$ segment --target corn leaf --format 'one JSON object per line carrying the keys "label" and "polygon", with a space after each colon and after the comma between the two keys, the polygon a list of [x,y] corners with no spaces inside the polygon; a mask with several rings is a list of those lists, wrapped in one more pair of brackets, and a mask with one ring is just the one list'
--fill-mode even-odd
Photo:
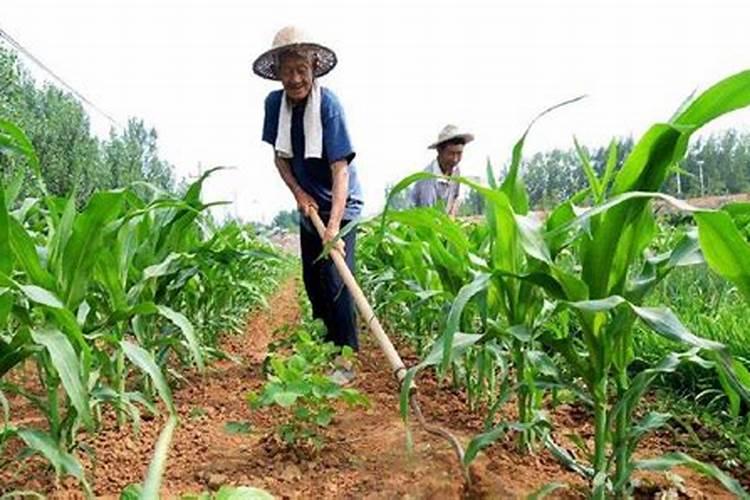
{"label": "corn leaf", "polygon": [[685,466],[711,477],[720,482],[727,490],[735,495],[739,498],[746,499],[750,497],[738,481],[732,478],[713,464],[707,464],[697,460],[684,453],[678,452],[673,452],[657,458],[638,460],[632,463],[632,468],[636,470],[662,471],[669,470],[677,466]]}
{"label": "corn leaf", "polygon": [[87,427],[92,431],[94,424],[89,405],[89,398],[85,383],[81,378],[80,364],[75,352],[67,337],[59,331],[54,329],[39,329],[31,332],[33,341],[45,347],[49,354],[52,363],[72,404]]}
{"label": "corn leaf", "polygon": [[701,212],[694,215],[698,224],[700,245],[706,260],[711,269],[737,286],[737,287],[750,302],[750,245],[741,234],[728,213],[722,211],[714,212]]}
{"label": "corn leaf", "polygon": [[121,340],[120,345],[125,355],[130,361],[151,378],[159,394],[166,405],[170,413],[175,413],[175,409],[170,389],[162,372],[155,362],[152,355],[144,349],[126,340]]}
{"label": "corn leaf", "polygon": [[173,434],[178,422],[177,415],[172,415],[168,419],[158,438],[152,458],[148,468],[147,476],[142,489],[141,498],[148,499],[152,499],[160,498],[160,488],[161,482],[166,465]]}
{"label": "corn leaf", "polygon": [[199,340],[190,321],[182,314],[173,310],[166,306],[158,304],[157,309],[160,315],[166,318],[175,324],[181,331],[185,338],[192,357],[200,371],[203,371],[205,368]]}

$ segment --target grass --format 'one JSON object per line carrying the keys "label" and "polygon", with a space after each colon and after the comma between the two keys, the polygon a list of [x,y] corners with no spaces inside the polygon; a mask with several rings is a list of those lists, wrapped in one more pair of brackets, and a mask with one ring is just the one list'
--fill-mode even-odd
{"label": "grass", "polygon": [[[672,309],[689,329],[707,339],[717,341],[725,344],[732,356],[747,366],[750,362],[750,344],[747,340],[750,336],[750,306],[732,285],[716,275],[705,266],[693,266],[672,274],[656,289],[649,302],[663,304]],[[692,364],[682,366],[678,372],[677,377],[663,381],[683,396],[702,399],[701,394],[710,389],[719,389],[714,372]],[[677,348],[676,344],[644,329],[637,346],[636,355],[648,364],[652,364]]]}
{"label": "grass", "polygon": [[[750,360],[750,343],[746,342],[750,335],[750,306],[738,292],[734,286],[714,274],[704,266],[696,266],[671,275],[665,281],[655,292],[653,296],[654,300],[672,308],[692,331],[698,332],[704,337],[724,343],[735,356]],[[661,352],[666,352],[670,344],[654,338],[655,343],[647,345],[649,349],[655,348]]]}

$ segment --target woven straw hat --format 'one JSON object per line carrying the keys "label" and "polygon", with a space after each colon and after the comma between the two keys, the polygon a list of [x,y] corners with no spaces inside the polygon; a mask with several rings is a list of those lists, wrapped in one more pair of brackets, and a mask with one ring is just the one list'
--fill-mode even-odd
{"label": "woven straw hat", "polygon": [[288,26],[281,29],[275,36],[272,44],[272,48],[260,55],[253,63],[253,70],[255,74],[264,78],[278,81],[278,55],[286,49],[295,48],[311,51],[316,56],[317,62],[314,72],[314,77],[320,77],[331,71],[337,63],[336,54],[330,49],[320,44],[313,42],[311,37],[299,27],[293,26]]}
{"label": "woven straw hat", "polygon": [[450,140],[460,138],[464,140],[467,144],[475,139],[473,134],[461,131],[456,125],[448,124],[440,132],[436,141],[428,146],[428,149],[436,149],[441,144]]}

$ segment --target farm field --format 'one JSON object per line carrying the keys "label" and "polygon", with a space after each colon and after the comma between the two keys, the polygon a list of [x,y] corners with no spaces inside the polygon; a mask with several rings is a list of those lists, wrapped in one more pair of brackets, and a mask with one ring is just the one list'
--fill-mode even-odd
{"label": "farm field", "polygon": [[[334,420],[325,446],[315,456],[301,459],[268,439],[280,417],[268,412],[253,412],[239,395],[258,389],[265,381],[261,367],[270,342],[305,322],[299,301],[299,280],[287,278],[269,300],[269,309],[252,313],[247,319],[243,334],[226,338],[221,348],[239,362],[219,361],[205,375],[191,374],[173,395],[181,423],[174,436],[161,491],[164,498],[219,489],[223,485],[246,485],[260,487],[280,498],[336,497],[349,498],[460,498],[466,494],[494,498],[521,498],[551,482],[568,481],[571,490],[560,492],[562,498],[584,498],[583,481],[544,451],[531,459],[519,453],[511,439],[500,442],[472,466],[473,487],[467,492],[458,472],[455,457],[444,442],[414,427],[414,448],[406,453],[405,428],[398,412],[397,384],[382,368],[385,361],[372,342],[366,342],[359,364],[361,378],[354,386],[369,396],[371,407],[344,412]],[[100,433],[85,440],[85,444],[93,448],[97,461],[84,461],[98,498],[118,498],[126,486],[137,482],[145,475],[156,439],[166,419],[157,417],[143,423],[138,436],[128,427],[117,430],[115,416],[110,414]],[[423,408],[435,422],[448,426],[465,440],[482,429],[482,420],[477,412],[467,412],[465,392],[441,386],[431,377],[421,382]],[[12,466],[3,476],[6,489],[31,489],[49,494],[50,498],[82,498],[77,482],[69,478],[56,487],[53,474],[40,459],[28,464],[11,480]],[[732,498],[718,485],[686,469],[680,471],[687,482],[679,489],[694,498]],[[590,433],[581,409],[563,404],[553,414],[557,429]],[[675,446],[671,435],[663,432],[643,444],[642,453],[661,453]],[[676,489],[667,479],[653,476],[648,484],[653,491]],[[29,407],[18,409],[18,419],[34,420],[34,409]],[[500,412],[503,418],[513,418],[514,408],[510,404]],[[237,432],[230,428],[232,423],[246,424],[247,431]],[[417,362],[416,354],[406,354],[406,362]],[[17,451],[11,447],[5,454]]]}
{"label": "farm field", "polygon": [[[142,179],[118,188],[92,190],[87,196],[53,193],[34,144],[15,122],[0,119],[0,156],[10,167],[0,186],[0,495],[13,497],[103,498],[747,498],[750,487],[750,328],[750,205],[745,197],[692,203],[660,191],[686,156],[692,135],[714,119],[750,105],[750,70],[720,80],[682,105],[669,120],[650,126],[622,159],[615,139],[601,163],[576,141],[575,149],[587,186],[542,213],[533,213],[522,165],[524,143],[536,121],[579,99],[564,102],[539,113],[519,139],[501,176],[489,163],[485,183],[463,177],[455,180],[482,198],[481,218],[450,218],[441,208],[395,208],[388,205],[418,181],[437,177],[424,171],[404,178],[390,190],[383,213],[341,229],[358,231],[356,276],[408,367],[394,374],[367,330],[373,318],[359,317],[363,347],[358,354],[323,342],[325,326],[313,319],[298,273],[299,264],[288,234],[273,246],[262,227],[213,217],[203,184],[223,169],[210,169],[173,190]],[[407,401],[418,397],[426,419],[458,437],[460,454],[420,426]],[[358,375],[351,386],[340,386],[327,375],[342,362],[352,363]]]}

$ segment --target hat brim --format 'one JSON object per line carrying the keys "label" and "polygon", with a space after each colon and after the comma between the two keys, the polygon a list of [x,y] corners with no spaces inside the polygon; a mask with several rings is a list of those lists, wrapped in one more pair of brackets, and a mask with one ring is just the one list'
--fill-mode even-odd
{"label": "hat brim", "polygon": [[471,142],[475,139],[474,134],[466,133],[459,133],[461,134],[456,134],[443,139],[437,142],[433,143],[428,146],[428,149],[436,149],[442,144],[450,141],[456,139],[460,138],[464,140],[466,145]]}
{"label": "hat brim", "polygon": [[270,49],[259,56],[253,63],[253,72],[257,75],[263,78],[276,81],[280,80],[277,73],[276,60],[279,53],[289,49],[295,48],[313,51],[317,58],[317,63],[313,73],[315,77],[322,77],[331,71],[337,65],[337,57],[334,51],[322,45],[307,42],[290,44]]}

